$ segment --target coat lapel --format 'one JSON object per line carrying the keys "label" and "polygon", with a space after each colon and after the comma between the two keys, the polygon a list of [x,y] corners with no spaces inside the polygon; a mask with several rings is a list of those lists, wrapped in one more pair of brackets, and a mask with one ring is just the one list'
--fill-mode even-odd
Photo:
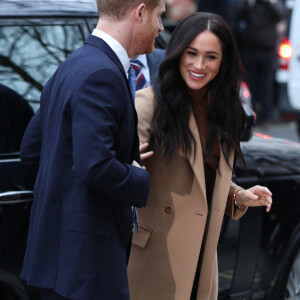
{"label": "coat lapel", "polygon": [[192,143],[192,148],[191,155],[189,155],[188,160],[193,171],[196,179],[198,181],[202,194],[202,198],[200,194],[198,199],[204,199],[203,204],[206,208],[207,210],[206,188],[204,170],[203,158],[201,146],[200,137],[195,119],[193,114],[190,115],[189,123],[189,127],[194,137],[196,144],[196,151],[195,156],[193,155],[195,148],[194,150],[194,146]]}
{"label": "coat lapel", "polygon": [[[193,155],[194,151],[194,147],[192,144],[192,154],[188,158],[190,165],[193,170],[195,177],[199,184],[202,193],[202,197],[198,197],[206,200],[202,203],[207,207],[206,188],[203,159],[202,151],[199,132],[197,126],[196,121],[192,113],[189,120],[189,127],[193,135],[196,142],[196,148],[195,159]],[[220,159],[219,166],[220,174],[218,171],[216,174],[215,187],[212,202],[212,207],[218,209],[223,209],[224,203],[223,199],[224,197],[224,192],[222,187],[230,186],[231,176],[232,170],[228,166],[224,156],[220,148]],[[232,151],[229,161],[230,161],[230,165],[233,165],[233,160],[234,156]],[[180,151],[182,155],[184,155],[181,150]]]}

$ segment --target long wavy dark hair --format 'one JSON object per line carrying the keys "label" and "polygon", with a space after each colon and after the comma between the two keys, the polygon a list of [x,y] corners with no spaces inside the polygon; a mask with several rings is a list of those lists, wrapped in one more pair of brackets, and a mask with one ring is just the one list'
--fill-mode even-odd
{"label": "long wavy dark hair", "polygon": [[236,154],[235,158],[240,158],[244,162],[243,155],[240,148],[240,137],[244,126],[245,118],[245,114],[241,102],[239,94],[240,78],[240,66],[238,53],[236,43],[228,25],[220,16],[210,13],[199,12],[190,15],[180,22],[176,27],[173,33],[168,46],[165,59],[160,66],[158,75],[153,85],[154,92],[156,100],[154,115],[152,122],[154,131],[153,130],[152,140],[154,146],[166,159],[169,162],[174,155],[177,149],[180,148],[188,155],[196,155],[192,151],[192,144],[196,150],[195,140],[189,128],[188,124],[191,111],[191,97],[189,94],[187,86],[182,77],[180,71],[180,61],[183,53],[197,35],[205,31],[210,31],[218,37],[222,46],[222,62],[217,76],[209,83],[209,88],[210,106],[208,116],[209,135],[206,150],[207,155],[212,156],[212,142],[219,136],[221,148],[227,163],[229,165],[229,158],[231,150],[234,149]]}

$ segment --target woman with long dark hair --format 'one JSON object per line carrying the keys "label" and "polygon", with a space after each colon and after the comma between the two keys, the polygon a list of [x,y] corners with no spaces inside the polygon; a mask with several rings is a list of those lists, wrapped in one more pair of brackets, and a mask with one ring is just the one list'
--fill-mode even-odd
{"label": "woman with long dark hair", "polygon": [[158,77],[153,87],[136,92],[136,107],[139,118],[139,133],[141,142],[149,142],[154,155],[144,163],[150,175],[151,184],[147,207],[139,210],[139,235],[134,234],[128,270],[131,300],[176,299],[181,300],[198,299],[213,300],[217,299],[218,278],[216,250],[224,213],[237,220],[244,214],[249,206],[266,206],[267,213],[271,208],[272,194],[266,187],[258,186],[245,190],[235,184],[231,181],[233,165],[236,159],[244,160],[240,147],[240,138],[245,118],[239,95],[239,59],[234,39],[227,23],[218,15],[206,13],[195,13],[186,18],[176,27],[169,44],[165,58],[160,67]]}

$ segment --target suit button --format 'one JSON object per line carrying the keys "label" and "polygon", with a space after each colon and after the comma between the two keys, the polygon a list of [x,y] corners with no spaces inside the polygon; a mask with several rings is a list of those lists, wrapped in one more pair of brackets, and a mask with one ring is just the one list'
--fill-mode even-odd
{"label": "suit button", "polygon": [[166,213],[170,213],[171,212],[171,208],[172,207],[169,206],[165,207],[165,211]]}

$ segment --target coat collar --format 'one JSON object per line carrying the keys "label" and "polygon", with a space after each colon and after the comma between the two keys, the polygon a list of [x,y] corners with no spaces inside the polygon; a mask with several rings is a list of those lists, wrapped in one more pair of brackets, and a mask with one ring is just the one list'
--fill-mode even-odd
{"label": "coat collar", "polygon": [[199,184],[202,195],[201,199],[205,199],[205,200],[203,204],[207,209],[206,189],[205,180],[204,167],[202,151],[201,145],[200,138],[196,122],[196,121],[192,112],[189,119],[189,127],[194,137],[196,144],[196,153],[195,151],[194,144],[192,144],[191,155],[189,155],[188,160],[197,180]]}

